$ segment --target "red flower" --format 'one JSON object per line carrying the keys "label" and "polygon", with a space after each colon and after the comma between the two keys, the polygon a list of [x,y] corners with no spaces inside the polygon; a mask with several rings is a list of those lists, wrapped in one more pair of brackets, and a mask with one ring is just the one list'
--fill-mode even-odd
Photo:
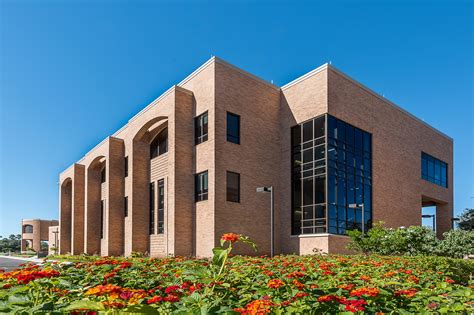
{"label": "red flower", "polygon": [[116,276],[116,272],[110,272],[104,275],[104,280],[106,280],[112,277]]}
{"label": "red flower", "polygon": [[305,275],[304,273],[297,271],[289,273],[286,277],[289,278],[297,278],[304,277]]}
{"label": "red flower", "polygon": [[451,284],[455,282],[455,281],[449,278],[446,278],[445,281],[446,282]]}
{"label": "red flower", "polygon": [[359,311],[363,311],[365,310],[364,305],[367,305],[367,302],[365,300],[362,299],[358,300],[344,300],[340,303],[346,305],[345,310],[348,311],[355,313],[355,312]]}
{"label": "red flower", "polygon": [[180,286],[176,285],[171,285],[173,286],[170,286],[165,289],[165,293],[168,294],[175,292],[180,289]]}
{"label": "red flower", "polygon": [[225,241],[229,241],[229,242],[233,243],[239,240],[240,239],[240,235],[233,233],[226,233],[222,235],[221,240]]}
{"label": "red flower", "polygon": [[172,294],[171,294],[167,296],[162,300],[169,302],[178,302],[180,298],[179,297],[179,296]]}
{"label": "red flower", "polygon": [[155,296],[151,298],[147,301],[147,304],[152,304],[160,302],[162,302],[163,298],[160,296]]}

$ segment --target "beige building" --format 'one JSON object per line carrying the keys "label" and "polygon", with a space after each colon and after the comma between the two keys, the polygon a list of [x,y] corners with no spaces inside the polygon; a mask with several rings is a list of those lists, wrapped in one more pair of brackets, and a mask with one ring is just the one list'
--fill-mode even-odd
{"label": "beige building", "polygon": [[[105,139],[82,158],[60,174],[60,252],[78,254],[129,255],[133,252],[147,252],[152,256],[180,255],[210,256],[222,233],[233,232],[247,235],[257,243],[261,254],[270,253],[270,226],[269,195],[256,192],[256,187],[273,186],[275,197],[275,252],[307,254],[316,248],[326,252],[343,252],[347,239],[345,232],[350,229],[369,229],[372,222],[385,221],[390,227],[420,225],[422,206],[436,205],[436,227],[438,235],[451,228],[453,203],[453,140],[334,68],[326,64],[281,87],[275,86],[220,59],[213,57],[181,82],[171,88],[136,115],[122,128]],[[252,253],[242,248],[241,253]]]}
{"label": "beige building", "polygon": [[[49,229],[52,227],[58,226],[59,222],[56,220],[27,219],[22,219],[21,249],[22,253],[32,250],[40,254],[40,253],[44,252],[44,253],[48,252],[48,249],[41,250],[41,242],[48,242],[50,240],[49,233]],[[48,247],[50,244],[48,243]]]}

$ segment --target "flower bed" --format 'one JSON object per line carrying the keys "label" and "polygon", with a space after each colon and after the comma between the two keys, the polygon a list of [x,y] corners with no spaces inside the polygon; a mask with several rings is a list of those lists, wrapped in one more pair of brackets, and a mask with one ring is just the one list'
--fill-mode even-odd
{"label": "flower bed", "polygon": [[[227,257],[221,249],[216,251],[214,260],[175,258],[156,259],[142,258],[126,259],[122,258],[72,257],[77,262],[69,263],[48,262],[40,267],[26,266],[16,271],[0,273],[0,312],[19,312],[23,310],[37,312],[59,312],[94,310],[100,313],[118,309],[124,312],[161,313],[215,313],[220,312],[248,314],[284,313],[336,313],[340,312],[395,313],[413,312],[442,313],[473,313],[473,282],[469,283],[469,274],[474,271],[474,263],[438,257],[325,256],[278,256],[274,258],[260,257]],[[235,240],[227,240],[232,244]]]}

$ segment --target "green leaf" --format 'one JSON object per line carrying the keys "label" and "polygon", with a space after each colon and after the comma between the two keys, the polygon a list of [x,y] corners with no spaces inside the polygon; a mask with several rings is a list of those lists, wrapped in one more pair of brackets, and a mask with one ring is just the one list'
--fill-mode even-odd
{"label": "green leaf", "polygon": [[31,302],[27,295],[12,295],[8,298],[8,302],[13,305],[26,305],[31,304]]}
{"label": "green leaf", "polygon": [[97,310],[104,310],[105,308],[102,303],[89,300],[78,300],[80,301],[75,301],[70,304],[70,305],[63,309],[65,311],[70,311],[78,309]]}

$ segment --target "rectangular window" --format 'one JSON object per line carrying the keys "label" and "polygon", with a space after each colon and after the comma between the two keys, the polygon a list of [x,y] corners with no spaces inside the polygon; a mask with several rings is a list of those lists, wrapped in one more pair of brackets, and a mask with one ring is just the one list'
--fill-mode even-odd
{"label": "rectangular window", "polygon": [[240,202],[240,175],[241,174],[228,171],[227,172],[227,201],[236,202]]}
{"label": "rectangular window", "polygon": [[128,175],[128,157],[127,155],[124,159],[124,177],[127,177]]}
{"label": "rectangular window", "polygon": [[164,234],[164,199],[165,195],[164,184],[164,180],[159,180],[158,183],[158,217],[157,221],[158,225],[158,234]]}
{"label": "rectangular window", "polygon": [[128,196],[127,196],[125,197],[124,198],[124,217],[128,217]]}
{"label": "rectangular window", "polygon": [[104,166],[101,170],[101,183],[105,183],[106,181],[106,167]]}
{"label": "rectangular window", "polygon": [[104,238],[104,233],[105,215],[105,201],[103,200],[101,200],[100,207],[101,214],[100,225],[100,237],[101,239]]}
{"label": "rectangular window", "polygon": [[421,154],[421,178],[437,185],[448,188],[447,175],[447,163],[440,160],[423,152]]}
{"label": "rectangular window", "polygon": [[240,116],[229,112],[227,112],[227,141],[237,144],[240,144]]}
{"label": "rectangular window", "polygon": [[154,183],[150,183],[149,194],[149,223],[150,221],[149,228],[149,234],[154,234],[155,230],[154,224],[154,220],[155,200],[155,183],[153,182]]}
{"label": "rectangular window", "polygon": [[208,113],[206,110],[206,112],[202,114],[195,118],[195,145],[199,144],[208,140]]}
{"label": "rectangular window", "polygon": [[208,200],[208,171],[204,171],[195,175],[195,200],[196,202],[206,200]]}

